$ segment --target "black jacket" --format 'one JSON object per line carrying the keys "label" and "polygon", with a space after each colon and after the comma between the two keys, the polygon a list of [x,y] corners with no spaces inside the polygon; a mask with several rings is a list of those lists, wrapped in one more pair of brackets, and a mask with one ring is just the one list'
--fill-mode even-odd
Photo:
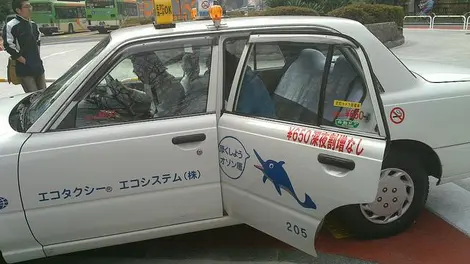
{"label": "black jacket", "polygon": [[27,20],[17,15],[14,19],[10,20],[5,26],[3,33],[4,48],[11,56],[15,60],[21,56],[25,57],[26,65],[19,62],[16,63],[16,72],[17,76],[38,76],[44,73],[44,68],[43,63],[40,57],[39,46],[40,48],[40,32],[36,23]]}

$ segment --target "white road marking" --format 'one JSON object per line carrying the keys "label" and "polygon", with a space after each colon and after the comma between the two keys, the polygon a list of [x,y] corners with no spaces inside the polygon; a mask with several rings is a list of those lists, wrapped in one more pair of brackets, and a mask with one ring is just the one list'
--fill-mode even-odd
{"label": "white road marking", "polygon": [[54,56],[63,54],[74,51],[77,49],[72,49],[74,50],[70,50],[61,52],[55,53],[42,57],[43,60]]}
{"label": "white road marking", "polygon": [[440,186],[432,186],[435,184],[431,184],[431,188],[426,206],[428,210],[440,217],[445,221],[468,236],[470,236],[470,192],[455,183],[448,183]]}

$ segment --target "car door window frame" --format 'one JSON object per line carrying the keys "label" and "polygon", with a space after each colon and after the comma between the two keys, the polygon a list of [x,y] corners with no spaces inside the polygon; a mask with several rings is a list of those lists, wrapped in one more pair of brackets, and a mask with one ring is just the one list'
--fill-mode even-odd
{"label": "car door window frame", "polygon": [[[149,39],[141,40],[125,43],[116,49],[114,53],[95,67],[92,74],[86,78],[76,91],[67,102],[67,107],[55,115],[51,124],[45,128],[45,132],[57,132],[81,129],[90,129],[95,127],[78,127],[56,130],[70,113],[78,104],[82,100],[91,92],[92,92],[105,76],[111,72],[125,59],[131,55],[150,51],[167,50],[174,49],[176,45],[183,47],[189,44],[193,46],[211,47],[211,61],[212,63],[217,52],[214,48],[217,44],[217,37],[213,36],[203,36],[201,37],[178,37],[177,39],[171,38]],[[206,112],[193,115],[205,115],[215,113],[215,102],[209,103],[209,101],[214,100],[214,88],[212,84],[217,80],[217,69],[211,65],[209,82],[208,87],[208,98],[206,104]],[[127,122],[120,122],[108,125],[122,125],[176,118],[173,116],[154,119],[150,119]],[[180,117],[192,116],[190,115],[185,115]],[[110,67],[107,65],[113,65]]]}
{"label": "car door window frame", "polygon": [[[234,110],[237,104],[241,86],[244,76],[250,53],[255,45],[260,43],[267,44],[274,42],[296,42],[331,45],[330,48],[347,47],[352,48],[357,55],[362,71],[359,71],[371,101],[378,128],[377,134],[362,131],[345,129],[344,128],[328,126],[321,124],[307,124],[303,123],[300,125],[314,128],[355,135],[371,138],[385,139],[389,139],[388,127],[386,127],[385,117],[383,107],[380,98],[380,93],[373,80],[372,76],[371,65],[362,46],[351,39],[341,34],[310,34],[306,33],[294,34],[261,34],[252,34],[247,41],[236,70],[233,82],[231,86],[229,98],[225,108],[225,112],[237,115],[244,116],[246,115],[239,113]],[[264,119],[276,122],[290,123],[298,125],[296,122],[257,116],[249,116],[259,119]],[[326,87],[326,78],[324,73],[320,93],[324,95]],[[325,67],[330,68],[331,62],[332,54],[328,54]],[[319,107],[323,114],[324,100],[320,100]],[[318,118],[322,118],[321,114]]]}

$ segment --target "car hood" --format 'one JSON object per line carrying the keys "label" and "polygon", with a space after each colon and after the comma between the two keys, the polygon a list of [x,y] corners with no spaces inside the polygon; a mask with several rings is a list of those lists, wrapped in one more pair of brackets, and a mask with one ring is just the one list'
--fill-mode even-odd
{"label": "car hood", "polygon": [[0,98],[0,139],[4,139],[17,133],[11,126],[9,120],[10,114],[14,107],[23,99],[29,95],[27,94],[19,94],[17,95]]}
{"label": "car hood", "polygon": [[455,66],[446,64],[436,63],[416,60],[412,60],[402,59],[403,63],[414,73],[420,76],[424,79],[429,82],[437,83],[450,82],[470,82],[470,68]]}

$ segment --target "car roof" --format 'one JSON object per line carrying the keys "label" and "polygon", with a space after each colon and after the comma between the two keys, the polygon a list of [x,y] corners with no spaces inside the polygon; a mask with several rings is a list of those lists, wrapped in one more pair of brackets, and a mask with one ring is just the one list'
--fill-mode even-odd
{"label": "car roof", "polygon": [[[342,18],[322,16],[259,16],[257,17],[248,17],[222,18],[222,24],[225,24],[224,27],[219,29],[220,32],[229,31],[257,29],[273,27],[306,26],[320,27],[340,32],[347,27],[349,32],[352,27],[359,31],[367,30],[363,25],[356,21],[348,19]],[[197,21],[180,22],[176,23],[174,28],[155,29],[152,24],[135,26],[121,29],[111,32],[111,38],[118,43],[137,38],[144,38],[149,37],[194,34],[208,32],[214,32],[215,30],[210,28],[214,23],[210,20],[195,20]]]}

